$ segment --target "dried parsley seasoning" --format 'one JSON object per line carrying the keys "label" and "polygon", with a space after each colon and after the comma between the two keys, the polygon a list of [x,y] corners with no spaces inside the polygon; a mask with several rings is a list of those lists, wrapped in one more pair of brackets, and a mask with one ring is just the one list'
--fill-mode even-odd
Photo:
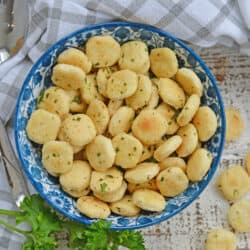
{"label": "dried parsley seasoning", "polygon": [[101,193],[104,193],[106,191],[107,185],[105,182],[101,183],[100,185],[101,191],[100,189]]}
{"label": "dried parsley seasoning", "polygon": [[74,102],[78,104],[81,104],[81,100],[80,96],[74,96],[74,99],[73,97],[72,102]]}
{"label": "dried parsley seasoning", "polygon": [[238,189],[234,189],[233,194],[234,197],[237,197],[239,194],[239,190]]}
{"label": "dried parsley seasoning", "polygon": [[38,104],[43,100],[44,96],[45,90],[42,90],[37,100],[37,104]]}
{"label": "dried parsley seasoning", "polygon": [[114,178],[113,175],[107,174],[109,175],[105,175],[109,178]]}

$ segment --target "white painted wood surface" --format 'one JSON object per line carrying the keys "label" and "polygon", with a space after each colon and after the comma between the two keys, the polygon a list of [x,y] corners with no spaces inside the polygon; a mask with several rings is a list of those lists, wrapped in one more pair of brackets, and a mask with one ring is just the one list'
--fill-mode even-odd
{"label": "white painted wood surface", "polygon": [[[244,120],[245,128],[243,134],[237,141],[225,145],[222,160],[218,170],[214,178],[200,197],[181,213],[167,221],[161,223],[141,230],[143,233],[147,250],[203,250],[208,231],[214,228],[224,228],[231,229],[227,222],[227,212],[230,204],[225,201],[217,189],[215,183],[218,176],[223,170],[235,164],[243,165],[243,159],[250,150],[250,57],[239,55],[238,51],[233,49],[220,46],[207,49],[192,46],[206,63],[216,78],[224,100],[225,107],[234,107],[239,109]],[[250,233],[246,234],[237,234],[238,242],[238,246],[237,250],[250,250]],[[69,249],[65,244],[65,235],[59,235],[62,240],[59,249],[64,250]]]}
{"label": "white painted wood surface", "polygon": [[[236,141],[225,145],[221,163],[212,181],[198,199],[182,212],[169,220],[142,230],[148,250],[200,250],[204,249],[204,244],[208,231],[214,228],[226,228],[232,230],[227,222],[227,213],[230,205],[221,195],[216,187],[216,180],[221,172],[225,169],[236,164],[244,165],[243,159],[250,150],[250,57],[240,55],[237,49],[227,48],[220,46],[206,49],[190,46],[198,53],[208,66],[216,78],[223,97],[225,108],[232,107],[239,109],[244,120],[245,129],[241,137]],[[237,250],[250,250],[250,233],[246,234],[237,234],[238,242],[238,246]]]}

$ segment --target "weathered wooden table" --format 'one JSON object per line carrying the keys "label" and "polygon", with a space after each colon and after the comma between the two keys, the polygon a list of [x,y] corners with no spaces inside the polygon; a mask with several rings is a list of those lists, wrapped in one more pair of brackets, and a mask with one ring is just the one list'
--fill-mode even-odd
{"label": "weathered wooden table", "polygon": [[[250,150],[250,57],[240,55],[236,49],[226,48],[221,46],[205,49],[192,46],[206,63],[215,76],[222,94],[224,101],[225,107],[234,107],[240,110],[244,120],[245,128],[241,137],[236,141],[232,143],[226,144],[221,163],[215,177],[198,199],[182,212],[169,220],[142,230],[145,239],[147,250],[203,250],[208,231],[214,228],[224,228],[231,229],[227,222],[227,213],[229,206],[229,202],[225,201],[217,189],[215,183],[218,176],[224,169],[235,164],[243,165],[243,159]],[[250,233],[248,234],[238,234],[238,250],[250,250]],[[60,250],[64,250],[69,249],[61,242]]]}
{"label": "weathered wooden table", "polygon": [[[250,150],[250,57],[242,55],[235,49],[219,46],[207,49],[191,46],[198,53],[208,66],[216,78],[223,97],[225,108],[232,107],[239,109],[244,120],[245,129],[241,137],[235,142],[226,144],[224,150],[221,163],[217,172],[213,180],[199,198],[181,213],[177,215],[169,220],[142,230],[145,238],[146,244],[148,250],[200,250],[204,249],[204,243],[208,231],[214,228],[224,228],[231,229],[227,222],[227,212],[230,204],[222,198],[216,187],[216,180],[221,172],[228,167],[237,164],[244,165],[243,159]],[[238,250],[250,250],[250,233],[246,234],[238,234]]]}

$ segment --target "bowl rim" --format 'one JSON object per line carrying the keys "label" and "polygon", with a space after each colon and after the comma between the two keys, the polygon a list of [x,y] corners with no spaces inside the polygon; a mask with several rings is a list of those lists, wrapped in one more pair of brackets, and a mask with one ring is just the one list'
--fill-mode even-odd
{"label": "bowl rim", "polygon": [[17,128],[18,124],[18,111],[20,110],[21,102],[21,98],[26,87],[38,66],[50,52],[54,50],[57,46],[65,42],[69,39],[76,36],[77,34],[85,32],[94,30],[99,28],[112,27],[112,26],[119,27],[132,27],[142,29],[156,33],[162,36],[166,37],[179,45],[190,53],[205,71],[211,82],[216,93],[221,111],[221,141],[217,153],[218,155],[215,160],[212,164],[212,168],[210,172],[210,176],[208,178],[200,188],[199,191],[192,196],[189,201],[169,215],[164,216],[157,218],[153,218],[153,220],[142,225],[119,226],[111,225],[111,229],[120,230],[133,229],[137,229],[146,227],[154,225],[162,222],[174,216],[182,211],[190,205],[196,200],[205,189],[208,185],[212,179],[219,165],[221,158],[225,142],[225,134],[226,128],[225,111],[222,97],[221,95],[215,79],[208,67],[198,55],[187,45],[167,32],[161,29],[148,24],[124,21],[111,21],[87,26],[83,28],[77,30],[65,36],[51,45],[40,57],[32,67],[26,77],[24,81],[18,96],[14,118],[14,131],[15,143],[19,159],[21,162],[22,167],[26,175],[33,186],[39,194],[45,201],[49,203],[51,207],[63,214],[65,216],[71,219],[86,225],[92,224],[91,223],[88,218],[80,218],[69,214],[61,208],[55,206],[53,202],[47,198],[47,195],[43,193],[41,188],[38,187],[33,179],[32,175],[28,171],[26,165],[22,156],[20,146],[18,142],[18,132]]}

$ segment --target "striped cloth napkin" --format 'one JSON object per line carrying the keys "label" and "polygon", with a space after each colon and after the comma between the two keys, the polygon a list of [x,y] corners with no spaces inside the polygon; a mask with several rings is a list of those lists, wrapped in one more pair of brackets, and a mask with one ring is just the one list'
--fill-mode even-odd
{"label": "striped cloth napkin", "polygon": [[[0,65],[0,117],[7,123],[11,119],[15,106],[18,93],[27,73],[33,64],[49,46],[67,34],[85,26],[106,21],[118,20],[124,20],[150,24],[165,30],[177,37],[188,42],[204,47],[208,47],[217,44],[223,44],[229,46],[239,46],[244,53],[250,54],[250,1],[246,0],[207,0],[203,1],[197,0],[160,0],[156,1],[150,0],[73,0],[69,1],[65,0],[28,0],[30,13],[29,32],[23,47],[13,58]],[[0,250],[14,250],[21,249],[21,238],[0,227]],[[0,166],[0,208],[14,209],[8,187],[2,168]],[[10,128],[10,136],[12,136],[11,122],[7,124]]]}

